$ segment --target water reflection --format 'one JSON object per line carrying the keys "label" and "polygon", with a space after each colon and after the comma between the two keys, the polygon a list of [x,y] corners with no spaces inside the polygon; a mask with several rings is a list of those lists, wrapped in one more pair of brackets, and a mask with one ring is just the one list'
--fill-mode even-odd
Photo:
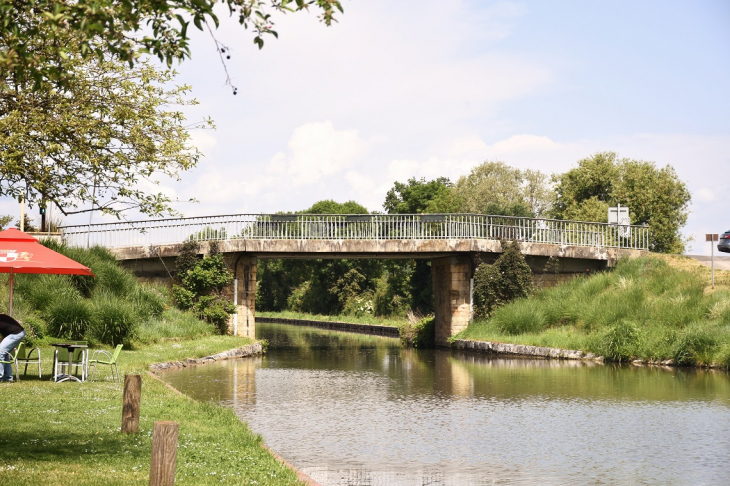
{"label": "water reflection", "polygon": [[481,355],[443,351],[402,350],[394,339],[261,323],[256,330],[271,343],[264,358],[229,361],[166,373],[164,377],[180,390],[201,400],[215,399],[231,407],[261,435],[269,446],[323,484],[373,485],[380,484],[532,484],[601,483],[726,484],[726,473],[730,468],[730,381],[726,373],[597,365],[591,363],[489,358]]}

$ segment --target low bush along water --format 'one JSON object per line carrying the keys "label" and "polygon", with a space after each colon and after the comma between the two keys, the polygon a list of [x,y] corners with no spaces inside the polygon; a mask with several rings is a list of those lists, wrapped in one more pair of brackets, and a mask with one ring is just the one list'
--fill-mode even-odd
{"label": "low bush along water", "polygon": [[490,319],[474,323],[461,337],[481,339],[502,339],[528,344],[580,348],[615,360],[624,361],[637,358],[657,360],[673,359],[681,365],[715,364],[730,367],[730,292],[721,289],[709,294],[705,292],[706,281],[696,273],[671,267],[664,259],[648,256],[619,262],[614,270],[586,277],[578,277],[567,283],[535,293],[531,297],[519,299],[495,310]]}
{"label": "low bush along water", "polygon": [[[130,273],[119,266],[112,254],[100,247],[88,249],[70,248],[51,242],[43,242],[49,247],[91,268],[96,277],[57,275],[42,275],[20,274],[15,276],[14,316],[23,322],[26,329],[26,343],[31,345],[46,337],[89,341],[112,345],[123,343],[129,345],[134,339],[148,342],[167,337],[177,337],[181,330],[187,337],[215,333],[211,326],[185,313],[170,308],[169,292],[165,287],[141,284]],[[0,309],[7,309],[8,294],[6,281],[0,288]]]}

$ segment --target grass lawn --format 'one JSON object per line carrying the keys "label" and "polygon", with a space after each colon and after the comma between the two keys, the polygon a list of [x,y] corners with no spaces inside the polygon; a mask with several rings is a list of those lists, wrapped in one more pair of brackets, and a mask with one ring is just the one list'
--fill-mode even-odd
{"label": "grass lawn", "polygon": [[210,403],[198,403],[179,395],[145,373],[151,363],[202,357],[251,343],[249,339],[226,336],[208,336],[192,340],[159,343],[123,351],[119,359],[120,373],[142,373],[142,391],[139,435],[124,435],[120,433],[123,384],[111,382],[108,367],[100,367],[95,382],[77,383],[53,383],[51,379],[53,347],[42,347],[43,379],[32,373],[33,365],[29,365],[28,374],[15,383],[0,383],[0,398],[4,405],[0,418],[0,483],[18,485],[80,484],[103,485],[149,484],[149,477],[153,424],[156,420],[170,420],[179,422],[179,433],[176,478],[177,484],[258,484],[262,485],[299,484],[294,472],[280,463],[261,446],[261,439],[236,417],[233,411]]}
{"label": "grass lawn", "polygon": [[407,317],[378,317],[367,315],[359,317],[344,315],[336,315],[332,316],[290,311],[271,312],[257,311],[256,315],[261,317],[276,318],[297,319],[330,322],[341,322],[368,325],[375,325],[395,327],[408,322]]}

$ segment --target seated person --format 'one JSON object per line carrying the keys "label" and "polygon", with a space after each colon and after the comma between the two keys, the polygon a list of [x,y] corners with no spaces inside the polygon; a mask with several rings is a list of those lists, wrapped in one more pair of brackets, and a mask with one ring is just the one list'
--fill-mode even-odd
{"label": "seated person", "polygon": [[[0,360],[4,361],[8,361],[9,357],[8,353],[12,351],[22,340],[25,336],[25,331],[21,324],[12,317],[6,314],[0,314],[0,334],[2,337],[2,341],[0,341]],[[13,381],[12,370],[12,364],[8,363],[4,363],[0,368],[0,381]]]}

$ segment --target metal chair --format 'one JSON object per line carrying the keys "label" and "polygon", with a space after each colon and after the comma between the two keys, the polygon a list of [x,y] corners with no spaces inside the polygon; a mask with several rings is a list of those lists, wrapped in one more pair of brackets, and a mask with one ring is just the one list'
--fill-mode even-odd
{"label": "metal chair", "polygon": [[[12,366],[12,364],[15,364],[16,370],[15,376],[18,382],[20,379],[18,369],[18,365],[16,359],[18,348],[14,348],[14,352],[7,352],[8,359],[4,360],[0,359],[0,365],[9,364]],[[19,347],[24,344],[20,343]],[[6,353],[1,353],[4,354]]]}
{"label": "metal chair", "polygon": [[[40,349],[37,347],[28,349],[22,341],[18,346],[16,356],[15,362],[16,366],[16,373],[19,374],[18,369],[19,363],[25,363],[24,374],[27,374],[27,368],[29,364],[37,363],[38,367],[39,379],[41,376],[41,356]],[[33,357],[34,352],[36,351],[37,357]]]}
{"label": "metal chair", "polygon": [[[123,346],[121,344],[116,346],[116,347],[112,355],[107,350],[95,350],[92,354],[91,359],[88,360],[89,364],[93,367],[91,378],[93,382],[97,364],[105,365],[109,365],[111,368],[113,381],[121,381],[117,365],[117,361]],[[98,358],[101,355],[106,358],[105,360]],[[115,376],[115,370],[116,372],[116,379]]]}

